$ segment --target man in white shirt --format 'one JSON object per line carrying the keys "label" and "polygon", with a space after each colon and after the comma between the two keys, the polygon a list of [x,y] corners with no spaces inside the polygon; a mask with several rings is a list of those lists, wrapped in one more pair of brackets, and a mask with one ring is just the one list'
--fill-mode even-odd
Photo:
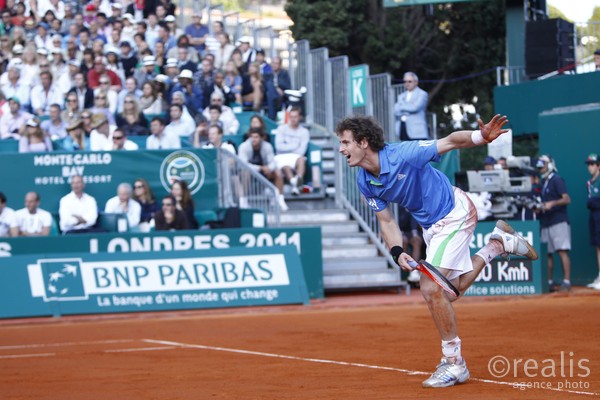
{"label": "man in white shirt", "polygon": [[10,62],[6,74],[7,79],[6,83],[2,83],[0,87],[7,99],[13,97],[19,99],[20,104],[26,106],[30,104],[30,97],[31,89],[28,82],[21,81],[21,67],[22,63]]}
{"label": "man in white shirt", "polygon": [[0,237],[13,237],[18,236],[18,228],[14,210],[11,208],[6,206],[6,202],[7,200],[4,194],[0,191]]}
{"label": "man in white shirt", "polygon": [[112,148],[109,150],[116,151],[123,150],[130,151],[139,149],[139,147],[134,141],[128,140],[125,131],[118,127],[112,134]]}
{"label": "man in white shirt", "polygon": [[106,202],[104,213],[121,213],[126,215],[127,217],[129,228],[136,227],[139,225],[141,216],[141,205],[136,201],[131,198],[132,194],[132,186],[128,183],[122,183],[118,185],[117,192],[117,196],[113,197]]}
{"label": "man in white shirt", "polygon": [[31,91],[31,106],[34,113],[38,116],[44,116],[48,115],[51,104],[64,104],[64,94],[59,89],[54,86],[52,74],[48,71],[44,71],[40,73],[40,84],[35,86]]}
{"label": "man in white shirt", "polygon": [[[211,94],[210,101],[210,105],[217,105],[221,106],[221,115],[219,119],[222,122],[224,134],[230,135],[234,135],[238,133],[239,127],[239,122],[235,114],[232,109],[228,106],[224,105],[224,99],[223,94],[219,91],[215,91]],[[210,111],[208,106],[203,110],[203,114],[208,121],[210,118]]]}
{"label": "man in white shirt", "polygon": [[91,196],[84,192],[85,184],[82,176],[75,176],[71,177],[71,187],[72,191],[60,199],[59,212],[60,228],[63,233],[78,233],[89,232],[90,228],[94,226],[98,217],[97,201]]}
{"label": "man in white shirt", "polygon": [[10,97],[8,103],[10,112],[4,113],[0,119],[0,139],[7,139],[12,138],[17,140],[21,137],[19,133],[21,127],[25,125],[27,121],[33,117],[31,114],[25,111],[21,110],[20,100],[16,97]]}
{"label": "man in white shirt", "polygon": [[171,121],[165,128],[164,131],[165,135],[177,135],[180,137],[188,138],[191,137],[195,130],[196,126],[192,123],[190,123],[182,118],[183,111],[183,107],[178,104],[172,104],[169,109]]}
{"label": "man in white shirt", "polygon": [[289,121],[287,125],[279,126],[276,131],[275,140],[276,155],[275,160],[284,177],[289,181],[292,187],[292,193],[296,195],[300,193],[299,187],[302,183],[303,178],[306,168],[306,153],[310,139],[310,134],[308,130],[300,125],[301,116],[301,109],[294,107],[289,111]]}
{"label": "man in white shirt", "polygon": [[159,149],[181,149],[181,143],[180,138],[178,134],[171,134],[167,135],[165,131],[165,124],[161,117],[154,117],[150,123],[150,127],[151,135],[147,138],[146,145],[146,149],[150,150]]}
{"label": "man in white shirt", "polygon": [[108,151],[112,150],[113,146],[112,139],[112,131],[115,129],[109,125],[108,120],[105,114],[98,113],[93,115],[92,118],[91,126],[93,130],[90,133],[90,151]]}
{"label": "man in white shirt", "polygon": [[52,223],[52,216],[49,212],[39,208],[40,198],[36,192],[28,192],[25,197],[25,207],[15,212],[15,214],[19,231],[19,236],[47,236],[50,234],[50,230]]}

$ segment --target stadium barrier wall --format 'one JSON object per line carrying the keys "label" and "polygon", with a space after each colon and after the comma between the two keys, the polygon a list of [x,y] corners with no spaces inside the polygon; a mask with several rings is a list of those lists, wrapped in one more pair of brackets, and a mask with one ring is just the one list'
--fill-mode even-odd
{"label": "stadium barrier wall", "polygon": [[105,233],[33,238],[0,238],[0,261],[3,265],[11,265],[11,258],[23,255],[40,254],[55,257],[55,253],[97,254],[102,253],[113,254],[120,257],[132,253],[147,253],[158,259],[165,253],[187,251],[195,251],[198,256],[204,257],[203,253],[208,251],[239,248],[250,251],[254,248],[273,247],[280,250],[280,246],[294,245],[299,255],[310,298],[324,298],[323,285],[321,227],[290,228],[228,229],[191,231],[136,233]]}
{"label": "stadium barrier wall", "polygon": [[279,247],[214,249],[200,252],[194,251],[154,253],[72,253],[38,254],[6,258],[0,272],[0,318],[60,315],[190,309],[300,303],[308,305],[309,299],[300,262],[294,245]]}

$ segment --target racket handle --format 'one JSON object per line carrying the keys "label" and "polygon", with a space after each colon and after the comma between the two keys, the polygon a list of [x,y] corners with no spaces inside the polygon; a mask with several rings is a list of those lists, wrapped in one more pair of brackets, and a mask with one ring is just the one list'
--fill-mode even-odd
{"label": "racket handle", "polygon": [[416,269],[418,267],[418,263],[417,262],[413,260],[409,260],[408,263],[411,268]]}

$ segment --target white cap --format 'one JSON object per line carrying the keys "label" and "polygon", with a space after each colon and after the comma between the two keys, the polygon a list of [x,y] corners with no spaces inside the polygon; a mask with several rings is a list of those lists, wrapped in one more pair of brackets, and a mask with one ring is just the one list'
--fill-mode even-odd
{"label": "white cap", "polygon": [[155,57],[150,55],[142,57],[144,58],[142,62],[143,66],[148,66],[155,65],[156,63]]}
{"label": "white cap", "polygon": [[128,13],[127,13],[123,15],[123,19],[127,19],[128,20],[132,23],[134,23],[136,22],[135,18],[132,14]]}
{"label": "white cap", "polygon": [[17,44],[13,46],[12,51],[13,54],[22,54],[24,52],[24,48],[21,44]]}
{"label": "white cap", "polygon": [[238,46],[243,43],[246,43],[251,44],[252,42],[252,38],[246,35],[244,35],[237,40],[236,45]]}
{"label": "white cap", "polygon": [[189,79],[193,79],[193,74],[191,70],[185,69],[179,74],[179,76],[177,77],[182,78]]}
{"label": "white cap", "polygon": [[172,15],[167,15],[164,19],[165,22],[175,22],[176,20],[174,16]]}
{"label": "white cap", "polygon": [[120,3],[112,3],[111,6],[112,8],[121,9],[123,8],[123,5]]}
{"label": "white cap", "polygon": [[166,61],[165,68],[173,67],[177,67],[178,66],[178,62],[176,58],[168,58]]}
{"label": "white cap", "polygon": [[169,79],[166,75],[162,74],[158,74],[154,79],[155,81],[163,83],[167,83]]}

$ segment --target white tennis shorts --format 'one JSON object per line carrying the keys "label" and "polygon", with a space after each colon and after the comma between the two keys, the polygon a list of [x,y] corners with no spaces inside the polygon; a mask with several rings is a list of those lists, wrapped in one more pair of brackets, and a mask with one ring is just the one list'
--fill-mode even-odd
{"label": "white tennis shorts", "polygon": [[280,154],[275,156],[275,161],[278,169],[280,169],[287,166],[293,169],[295,169],[297,160],[300,156],[300,155],[293,153],[288,153],[286,154]]}
{"label": "white tennis shorts", "polygon": [[466,194],[461,189],[454,187],[455,207],[451,212],[428,229],[423,231],[423,237],[427,247],[427,255],[426,260],[434,266],[453,271],[447,277],[451,280],[473,270],[469,245],[470,245],[475,229],[477,222],[477,211],[475,206]]}

